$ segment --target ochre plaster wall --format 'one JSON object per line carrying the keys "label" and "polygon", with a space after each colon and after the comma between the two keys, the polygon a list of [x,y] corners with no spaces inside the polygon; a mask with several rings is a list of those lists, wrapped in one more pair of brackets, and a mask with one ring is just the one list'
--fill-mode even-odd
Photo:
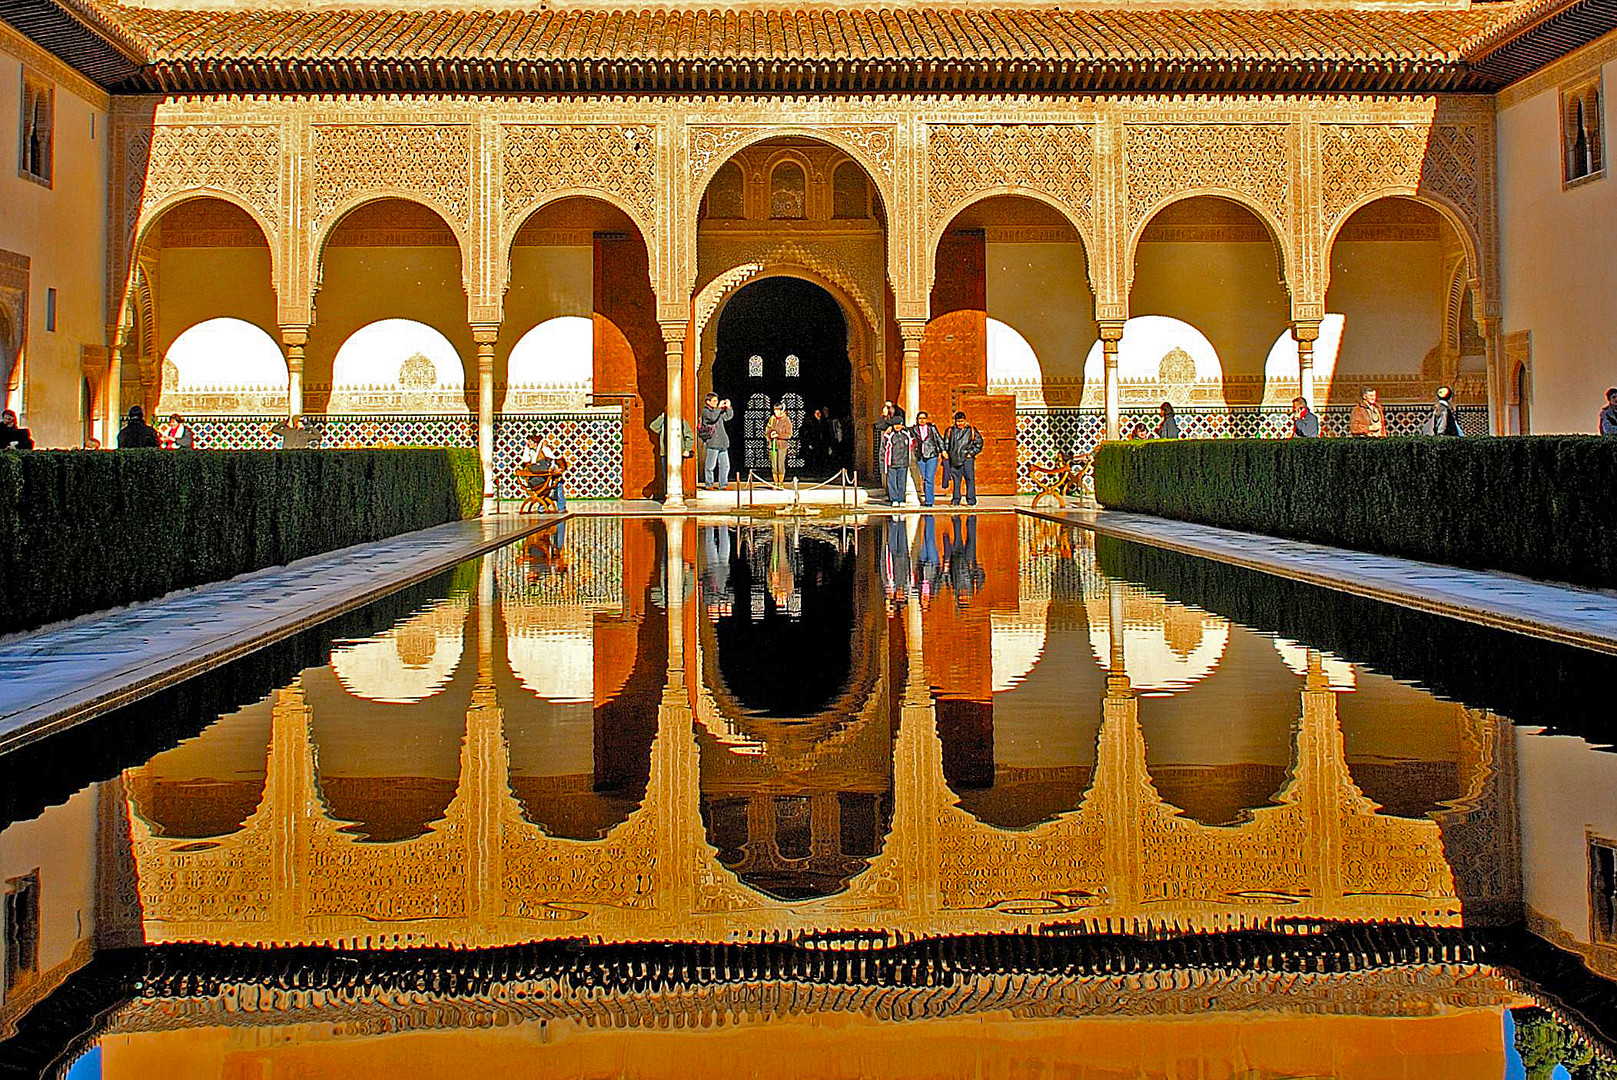
{"label": "ochre plaster wall", "polygon": [[1082,245],[1075,243],[989,242],[985,246],[987,314],[1013,327],[1026,339],[1038,358],[1045,381],[1072,382],[1075,404],[1081,389],[1084,360],[1097,338],[1094,296],[1088,277]]}
{"label": "ochre plaster wall", "polygon": [[[1578,737],[1531,734],[1517,728],[1516,745],[1524,900],[1531,914],[1552,921],[1551,931],[1557,928],[1573,939],[1568,944],[1588,945],[1591,939],[1588,839],[1592,837],[1617,844],[1617,799],[1588,797],[1590,792],[1609,792],[1617,788],[1617,755],[1598,751]],[[1617,966],[1617,949],[1605,948],[1608,968]]]}
{"label": "ochre plaster wall", "polygon": [[1335,375],[1360,376],[1421,373],[1423,359],[1441,341],[1447,301],[1441,246],[1438,241],[1340,241],[1332,248],[1331,281],[1325,309],[1345,316],[1342,340],[1335,367]]}
{"label": "ochre plaster wall", "polygon": [[[1609,158],[1616,147],[1610,127],[1617,118],[1610,96],[1617,88],[1617,34],[1610,34],[1513,89],[1501,92],[1497,124],[1502,333],[1531,332],[1531,429],[1536,433],[1595,432],[1605,389],[1617,383],[1617,264],[1617,186]],[[1560,85],[1579,81],[1598,70],[1603,72],[1606,176],[1564,189],[1558,113]]]}
{"label": "ochre plaster wall", "polygon": [[1161,315],[1180,319],[1198,328],[1216,348],[1225,376],[1262,376],[1269,348],[1290,323],[1289,298],[1280,282],[1274,246],[1270,243],[1147,241],[1138,244],[1129,310],[1130,316]]}
{"label": "ochre plaster wall", "polygon": [[[215,318],[231,317],[252,323],[279,341],[269,248],[263,247],[166,247],[159,252],[154,309],[157,354],[164,357],[178,335],[200,322]],[[232,384],[228,357],[220,357],[218,385]]]}
{"label": "ochre plaster wall", "polygon": [[[105,280],[108,156],[106,109],[90,97],[91,88],[75,77],[71,84],[58,78],[60,66],[0,25],[0,249],[30,259],[27,332],[23,353],[22,413],[40,446],[79,446],[81,441],[81,347],[106,345]],[[24,67],[54,84],[53,184],[49,188],[18,175],[22,75]],[[47,289],[57,289],[56,331],[46,331]]]}
{"label": "ochre plaster wall", "polygon": [[477,378],[475,348],[467,318],[467,303],[462,281],[459,251],[450,247],[363,247],[331,246],[324,253],[321,289],[315,297],[315,322],[309,333],[305,373],[310,387],[305,404],[310,411],[323,411],[326,394],[314,387],[330,387],[334,355],[351,333],[379,319],[404,318],[426,323],[445,335],[461,357],[465,383],[475,405]]}
{"label": "ochre plaster wall", "polygon": [[497,384],[506,382],[510,352],[527,332],[549,319],[565,316],[591,317],[595,252],[590,245],[560,245],[514,246],[511,255],[511,282],[505,297],[504,317],[495,356],[495,376]]}
{"label": "ochre plaster wall", "polygon": [[[91,785],[62,804],[48,809],[38,818],[9,826],[0,833],[0,883],[38,872],[40,913],[37,967],[41,979],[60,978],[65,972],[58,969],[75,967],[89,956],[85,951],[75,961],[75,951],[85,946],[94,933],[96,905],[96,850],[98,785]],[[32,979],[16,987],[9,998],[31,997]],[[5,1006],[11,1003],[0,979],[0,1017],[5,1017]],[[4,963],[6,943],[0,939],[0,964]]]}

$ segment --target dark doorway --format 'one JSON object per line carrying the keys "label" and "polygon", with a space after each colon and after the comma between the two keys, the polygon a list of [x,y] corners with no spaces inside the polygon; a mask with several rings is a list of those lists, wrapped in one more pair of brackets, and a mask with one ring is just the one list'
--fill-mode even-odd
{"label": "dark doorway", "polygon": [[[848,352],[848,329],[841,308],[829,292],[813,283],[792,277],[772,277],[744,286],[726,305],[718,321],[712,389],[722,397],[731,400],[742,424],[730,428],[736,446],[732,453],[732,466],[768,477],[769,464],[763,432],[773,405],[784,401],[797,436],[788,461],[788,474],[820,478],[847,464],[851,454],[851,368]],[[828,418],[840,421],[845,435],[839,454],[832,450],[829,430],[817,437],[812,426],[805,433],[804,422],[817,409],[824,409]]]}

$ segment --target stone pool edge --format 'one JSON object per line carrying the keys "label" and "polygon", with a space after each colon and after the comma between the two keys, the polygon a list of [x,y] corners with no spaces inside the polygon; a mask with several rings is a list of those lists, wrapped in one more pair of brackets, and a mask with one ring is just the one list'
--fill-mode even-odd
{"label": "stone pool edge", "polygon": [[[1023,514],[1119,538],[1462,621],[1617,656],[1617,596],[1604,592],[1487,571],[1471,570],[1142,515],[1080,507],[1066,510],[1018,507]],[[1584,619],[1529,614],[1514,604],[1490,603],[1485,597],[1464,593],[1438,579],[1463,582],[1471,588],[1508,590],[1544,602],[1548,608],[1572,604],[1598,614]],[[1305,554],[1332,562],[1330,570],[1305,565],[1300,558]],[[1368,568],[1376,580],[1365,577]]]}
{"label": "stone pool edge", "polygon": [[[291,609],[267,609],[247,624],[154,653],[73,689],[52,692],[0,716],[0,757],[225,664],[450,569],[460,563],[526,537],[571,515],[530,516],[501,515],[450,523],[310,557],[114,611],[105,616],[111,620],[134,609],[151,609],[181,596],[206,597],[210,591],[262,578],[267,590],[284,575],[317,572],[323,564],[337,564],[363,552],[414,541],[430,545],[445,533],[477,530],[474,535],[429,547],[425,558],[401,558],[398,565],[359,582],[345,581]],[[66,625],[83,628],[96,615]],[[27,635],[7,643],[15,647],[28,640]]]}

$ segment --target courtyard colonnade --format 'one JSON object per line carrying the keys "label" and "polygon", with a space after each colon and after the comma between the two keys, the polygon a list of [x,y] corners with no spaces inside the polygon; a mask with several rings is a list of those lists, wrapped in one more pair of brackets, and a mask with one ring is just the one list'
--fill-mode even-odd
{"label": "courtyard colonnade", "polygon": [[[327,244],[347,215],[385,199],[414,204],[442,220],[457,252],[465,322],[440,332],[469,342],[465,389],[487,475],[493,476],[496,350],[507,327],[515,238],[532,215],[564,199],[601,203],[643,242],[646,303],[630,314],[648,333],[625,332],[641,366],[652,322],[664,370],[638,374],[644,413],[695,418],[701,330],[724,294],[766,268],[836,284],[861,304],[866,345],[856,353],[871,383],[866,408],[887,396],[913,412],[921,404],[940,247],[957,216],[981,201],[1010,195],[1057,213],[1079,240],[1091,295],[1082,301],[1102,355],[1106,437],[1118,437],[1120,421],[1119,347],[1129,318],[1141,238],[1164,209],[1194,198],[1233,202],[1269,232],[1285,306],[1283,325],[1297,345],[1297,392],[1314,396],[1313,351],[1325,319],[1334,239],[1356,211],[1388,198],[1413,200],[1436,213],[1457,243],[1458,282],[1486,351],[1486,396],[1493,431],[1503,423],[1492,102],[1484,95],[966,98],[940,95],[737,99],[604,97],[586,105],[561,98],[188,97],[119,99],[115,105],[108,296],[110,357],[101,412],[112,431],[132,380],[121,368],[143,350],[130,309],[140,303],[142,243],[164,212],[198,197],[227,201],[252,218],[268,248],[274,327],[287,361],[286,410],[305,408],[306,353],[320,326],[322,292],[340,287],[328,274]],[[880,209],[884,262],[871,273],[832,240],[786,233],[704,256],[697,241],[705,194],[718,171],[751,147],[786,142],[828,146],[863,171]],[[680,425],[667,424],[659,488],[674,503],[692,488],[679,451]]]}

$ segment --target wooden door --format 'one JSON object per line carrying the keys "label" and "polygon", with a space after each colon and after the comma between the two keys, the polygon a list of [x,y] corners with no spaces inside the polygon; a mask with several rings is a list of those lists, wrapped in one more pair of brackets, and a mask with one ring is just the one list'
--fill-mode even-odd
{"label": "wooden door", "polygon": [[984,495],[1011,495],[1017,492],[1017,451],[1015,395],[996,395],[969,393],[960,396],[958,408],[966,412],[969,421],[982,433],[985,448],[977,460],[976,475],[978,493]]}

